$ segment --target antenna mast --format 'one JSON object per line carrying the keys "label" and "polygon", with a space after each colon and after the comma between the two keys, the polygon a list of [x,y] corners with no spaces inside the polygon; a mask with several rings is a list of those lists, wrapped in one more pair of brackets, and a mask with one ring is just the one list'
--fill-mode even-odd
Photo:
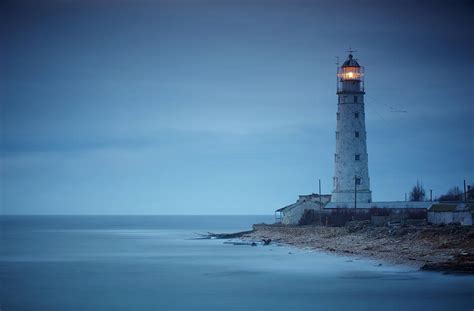
{"label": "antenna mast", "polygon": [[352,50],[351,46],[348,47],[350,48],[346,51],[350,54],[354,54],[352,53],[357,52],[356,50]]}

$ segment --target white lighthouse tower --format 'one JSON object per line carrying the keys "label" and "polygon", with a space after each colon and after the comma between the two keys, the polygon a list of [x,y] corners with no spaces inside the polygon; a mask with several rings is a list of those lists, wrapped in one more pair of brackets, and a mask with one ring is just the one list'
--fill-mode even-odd
{"label": "white lighthouse tower", "polygon": [[338,81],[337,87],[338,103],[337,118],[336,141],[336,152],[334,156],[335,165],[334,178],[334,183],[331,202],[371,202],[371,196],[370,183],[368,169],[368,156],[366,142],[366,136],[364,104],[364,68],[354,59],[352,54],[349,54],[347,60],[338,69],[337,77]]}

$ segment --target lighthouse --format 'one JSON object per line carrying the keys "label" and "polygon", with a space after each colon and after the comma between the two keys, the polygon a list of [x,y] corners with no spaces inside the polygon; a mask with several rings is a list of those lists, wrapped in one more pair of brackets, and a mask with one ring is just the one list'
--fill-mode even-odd
{"label": "lighthouse", "polygon": [[364,100],[364,68],[354,59],[352,54],[349,54],[347,59],[342,65],[337,68],[337,83],[338,107],[336,116],[337,122],[335,137],[336,141],[336,151],[334,155],[334,160],[335,166],[333,181],[332,202],[361,202],[369,203],[372,201],[368,168],[368,157],[366,141],[367,137],[365,123]]}
{"label": "lighthouse", "polygon": [[388,201],[373,202],[370,187],[367,146],[367,136],[365,124],[365,118],[364,99],[365,95],[364,82],[364,69],[353,56],[350,50],[349,55],[343,64],[337,68],[337,94],[338,98],[336,119],[337,123],[335,135],[336,149],[334,156],[334,166],[333,189],[331,195],[314,194],[300,195],[296,202],[275,210],[276,222],[287,224],[317,223],[322,224],[322,217],[315,217],[325,215],[326,223],[333,221],[334,225],[337,221],[329,217],[334,209],[355,207],[358,213],[368,213],[372,207],[385,208],[396,213],[404,213],[407,209],[428,210],[435,202],[422,202]]}

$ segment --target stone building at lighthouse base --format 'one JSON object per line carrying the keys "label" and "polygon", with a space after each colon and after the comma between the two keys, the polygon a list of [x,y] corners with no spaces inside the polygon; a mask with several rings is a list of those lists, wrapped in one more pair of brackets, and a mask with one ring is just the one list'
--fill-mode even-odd
{"label": "stone building at lighthouse base", "polygon": [[287,225],[298,225],[306,211],[312,211],[316,213],[329,214],[334,211],[340,209],[349,209],[358,213],[369,213],[371,209],[375,208],[380,209],[390,209],[390,212],[396,214],[404,214],[412,212],[422,212],[430,210],[431,207],[439,204],[439,202],[429,201],[420,202],[404,201],[393,201],[367,202],[366,203],[358,202],[355,205],[354,202],[331,202],[331,195],[321,195],[321,204],[318,194],[311,194],[309,195],[300,195],[298,200],[294,203],[281,208],[275,211],[275,219],[277,223],[281,223]]}

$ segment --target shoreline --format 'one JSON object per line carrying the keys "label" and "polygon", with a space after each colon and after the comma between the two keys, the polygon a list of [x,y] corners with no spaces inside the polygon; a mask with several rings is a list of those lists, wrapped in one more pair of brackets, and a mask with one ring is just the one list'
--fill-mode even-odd
{"label": "shoreline", "polygon": [[[474,274],[474,228],[457,226],[434,227],[430,226],[414,227],[374,227],[365,222],[350,222],[345,227],[303,226],[273,225],[259,224],[252,225],[254,230],[231,235],[246,241],[254,242],[269,238],[273,242],[282,243],[302,249],[309,248],[346,256],[360,256],[380,260],[387,263],[407,265],[421,270],[453,273]],[[228,238],[223,235],[217,238]]]}

